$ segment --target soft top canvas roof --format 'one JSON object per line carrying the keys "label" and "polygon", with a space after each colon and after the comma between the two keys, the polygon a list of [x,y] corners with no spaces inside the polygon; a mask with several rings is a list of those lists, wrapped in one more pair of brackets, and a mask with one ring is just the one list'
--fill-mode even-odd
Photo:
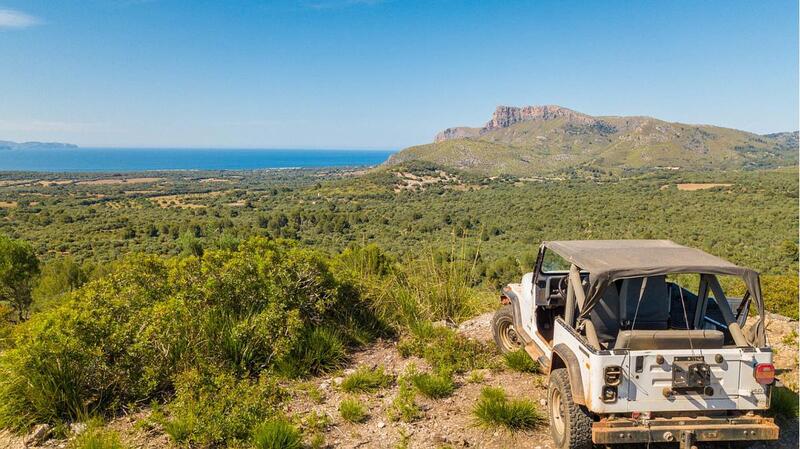
{"label": "soft top canvas roof", "polygon": [[545,246],[568,261],[589,272],[592,279],[616,279],[677,273],[725,274],[743,277],[757,274],[754,270],[737,266],[725,260],[700,250],[683,246],[668,240],[574,240],[545,242]]}
{"label": "soft top canvas roof", "polygon": [[713,275],[733,275],[743,279],[756,305],[759,319],[755,326],[755,344],[762,346],[766,343],[764,328],[764,310],[758,271],[741,267],[700,250],[683,246],[668,240],[575,240],[545,242],[544,246],[581,269],[589,272],[589,285],[585,303],[580,313],[579,319],[587,319],[591,311],[599,302],[603,292],[610,283],[619,279],[665,275],[675,273],[695,273]]}

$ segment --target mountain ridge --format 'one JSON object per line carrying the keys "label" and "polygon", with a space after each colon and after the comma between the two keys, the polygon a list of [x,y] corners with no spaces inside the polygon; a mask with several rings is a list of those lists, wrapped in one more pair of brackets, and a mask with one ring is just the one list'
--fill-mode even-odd
{"label": "mountain ridge", "polygon": [[483,127],[455,127],[446,129],[436,135],[433,143],[411,147],[394,154],[386,163],[390,165],[411,160],[421,160],[485,174],[535,175],[578,168],[611,170],[650,169],[668,166],[695,169],[767,168],[797,163],[798,131],[760,135],[744,131],[712,125],[670,122],[647,116],[593,116],[556,105],[514,107],[501,105],[496,108],[490,120]]}

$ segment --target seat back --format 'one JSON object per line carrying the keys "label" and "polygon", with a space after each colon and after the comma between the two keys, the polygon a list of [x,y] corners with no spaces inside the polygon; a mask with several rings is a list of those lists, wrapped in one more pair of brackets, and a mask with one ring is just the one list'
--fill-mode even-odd
{"label": "seat back", "polygon": [[647,282],[642,290],[644,278],[622,279],[619,296],[620,310],[619,320],[622,329],[631,329],[635,322],[635,329],[668,330],[671,306],[671,299],[668,290],[665,276],[652,276],[647,278]]}
{"label": "seat back", "polygon": [[724,342],[724,336],[722,332],[715,330],[624,330],[620,331],[613,349],[648,350],[664,349],[722,349]]}

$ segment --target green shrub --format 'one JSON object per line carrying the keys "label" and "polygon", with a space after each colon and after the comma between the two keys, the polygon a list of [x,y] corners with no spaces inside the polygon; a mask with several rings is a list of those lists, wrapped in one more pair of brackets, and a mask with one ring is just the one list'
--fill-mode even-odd
{"label": "green shrub", "polygon": [[385,321],[401,328],[407,328],[419,321],[444,321],[458,323],[485,310],[490,302],[488,295],[474,288],[479,283],[477,267],[479,256],[477,252],[469,253],[464,244],[460,249],[453,243],[449,252],[431,250],[423,257],[409,261],[401,266],[392,266],[390,260],[374,247],[350,250],[342,255],[339,262],[351,276],[365,294],[371,298],[371,306],[377,315]]}
{"label": "green shrub", "polygon": [[344,399],[339,406],[339,412],[344,420],[354,423],[360,423],[366,420],[367,416],[367,411],[360,401],[353,399]]}
{"label": "green shrub", "polygon": [[497,357],[494,348],[481,342],[468,339],[447,328],[434,326],[428,322],[423,322],[411,327],[411,334],[403,337],[398,345],[398,349],[403,356],[407,357],[412,355],[424,358],[434,369],[461,373],[474,369],[491,368],[497,366]]}
{"label": "green shrub", "polygon": [[68,448],[71,449],[127,449],[127,446],[121,442],[118,434],[114,431],[93,427],[79,435],[69,443]]}
{"label": "green shrub", "polygon": [[252,435],[252,444],[255,449],[298,449],[302,448],[302,438],[299,430],[289,422],[282,418],[268,421],[256,427]]}
{"label": "green shrub", "polygon": [[798,292],[798,281],[797,276],[793,275],[765,275],[761,276],[762,289],[766,311],[779,314],[797,320],[799,316],[797,304]]}
{"label": "green shrub", "polygon": [[253,377],[281,362],[297,375],[313,374],[342,366],[345,350],[338,332],[331,330],[343,324],[356,327],[373,321],[370,310],[350,284],[337,280],[320,254],[280,242],[252,239],[241,244],[238,251],[206,250],[202,256],[167,259],[149,256],[132,256],[110,268],[105,277],[92,281],[66,296],[60,306],[38,314],[14,330],[10,349],[0,353],[0,426],[19,430],[41,422],[56,424],[82,416],[112,413],[127,404],[145,402],[164,397],[175,388],[174,379],[182,372],[200,367],[229,372],[240,378]]}
{"label": "green shrub", "polygon": [[470,383],[480,383],[484,382],[485,378],[485,372],[482,370],[472,370],[467,378],[467,382]]}
{"label": "green shrub", "polygon": [[796,330],[792,330],[791,332],[783,336],[782,340],[781,340],[783,344],[790,346],[797,346],[798,340],[798,334]]}
{"label": "green shrub", "polygon": [[334,259],[334,263],[337,268],[347,272],[355,278],[359,280],[387,276],[392,272],[395,261],[379,247],[373,244],[365,246],[350,246]]}
{"label": "green shrub", "polygon": [[506,365],[511,369],[519,372],[528,373],[537,373],[539,370],[539,366],[524,349],[519,349],[519,350],[507,353],[503,355]]}
{"label": "green shrub", "polygon": [[192,440],[197,424],[197,415],[187,413],[162,422],[162,427],[167,436],[171,438],[176,444],[185,444]]}
{"label": "green shrub", "polygon": [[455,391],[455,385],[452,373],[441,371],[435,374],[425,373],[418,373],[411,376],[411,380],[416,389],[425,396],[432,399],[438,399],[450,396]]}
{"label": "green shrub", "polygon": [[325,436],[324,431],[330,426],[331,422],[330,417],[324,413],[319,413],[315,411],[311,411],[303,418],[302,427],[303,433],[309,437],[309,446],[313,449],[319,449],[325,446]]}
{"label": "green shrub", "polygon": [[487,427],[496,426],[502,426],[512,431],[531,429],[546,419],[532,401],[522,399],[518,400],[509,400],[504,391],[500,388],[485,387],[482,391],[478,402],[475,406],[473,413],[479,424]]}
{"label": "green shrub", "polygon": [[[798,316],[797,297],[798,299],[798,279],[794,274],[790,275],[775,275],[767,274],[760,276],[761,288],[766,312],[776,313],[797,320]],[[733,276],[720,276],[719,279],[723,289],[727,296],[741,297],[745,293],[746,289],[744,283],[740,278]],[[697,288],[697,281],[689,285],[694,292]],[[758,312],[752,307],[750,312],[753,316]],[[794,246],[796,252],[796,243]]]}
{"label": "green shrub", "polygon": [[800,400],[797,392],[785,387],[774,387],[772,390],[771,403],[770,410],[777,415],[786,418],[796,418],[800,416]]}
{"label": "green shrub", "polygon": [[349,393],[358,392],[372,392],[382,388],[388,387],[392,381],[392,376],[385,373],[384,368],[381,366],[371,369],[362,365],[356,371],[344,378],[341,385],[342,390]]}
{"label": "green shrub", "polygon": [[286,394],[276,383],[265,374],[256,380],[241,380],[228,373],[217,373],[193,371],[189,371],[179,376],[175,398],[167,407],[169,418],[164,421],[163,425],[166,432],[176,443],[193,447],[207,447],[232,444],[245,441],[249,438],[252,430],[259,424],[275,416]]}
{"label": "green shrub", "polygon": [[341,368],[347,361],[346,348],[338,332],[324,327],[316,327],[304,332],[300,340],[290,352],[279,364],[279,370],[289,377],[301,377],[309,375],[316,375]]}
{"label": "green shrub", "polygon": [[422,413],[415,401],[415,391],[412,383],[408,375],[403,375],[398,381],[399,386],[398,391],[391,403],[388,412],[388,417],[394,421],[413,422],[421,417]]}

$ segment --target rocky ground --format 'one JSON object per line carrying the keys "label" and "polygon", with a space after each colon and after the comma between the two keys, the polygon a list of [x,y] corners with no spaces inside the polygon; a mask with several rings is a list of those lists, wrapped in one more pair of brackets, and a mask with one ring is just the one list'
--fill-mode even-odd
{"label": "rocky ground", "polygon": [[[301,418],[307,423],[312,419],[328,421],[321,432],[328,447],[345,448],[378,448],[401,447],[415,448],[472,447],[494,449],[517,447],[535,449],[554,448],[546,422],[532,431],[512,433],[503,430],[481,428],[473,419],[472,410],[484,386],[496,386],[504,388],[510,396],[530,399],[540,404],[543,414],[546,388],[546,376],[524,374],[507,370],[495,371],[483,370],[478,374],[467,373],[456,377],[457,389],[451,397],[439,400],[429,400],[417,395],[417,401],[423,412],[423,417],[414,423],[393,422],[388,417],[388,408],[398,389],[396,385],[373,394],[348,395],[336,387],[345,373],[312,379],[296,390],[286,409],[287,413]],[[775,361],[783,382],[797,389],[798,358],[797,335],[798,322],[771,315],[767,320],[770,341],[776,353]],[[113,420],[109,426],[120,433],[124,442],[134,449],[162,449],[172,446],[167,437],[156,428],[136,424],[147,420],[147,410]],[[428,368],[424,360],[401,357],[394,342],[380,341],[353,355],[351,369],[359,365],[384,366],[387,372],[399,376],[412,362],[420,371]],[[346,422],[339,416],[338,405],[346,397],[355,397],[369,409],[369,415],[365,422],[358,424]],[[484,341],[491,341],[491,312],[464,323],[459,328],[459,332],[468,337]],[[781,421],[782,439],[775,444],[758,444],[750,447],[790,449],[798,447],[798,421]],[[26,447],[26,438],[0,432],[0,449],[21,449]],[[27,447],[57,449],[68,447],[68,440],[32,441],[29,435]]]}

